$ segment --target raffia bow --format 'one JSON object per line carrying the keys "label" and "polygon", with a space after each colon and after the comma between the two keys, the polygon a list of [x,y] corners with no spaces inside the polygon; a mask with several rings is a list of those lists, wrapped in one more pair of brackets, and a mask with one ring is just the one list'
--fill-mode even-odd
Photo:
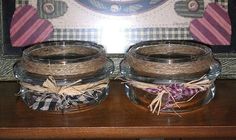
{"label": "raffia bow", "polygon": [[62,86],[58,86],[55,80],[52,76],[49,76],[47,80],[42,85],[33,85],[28,83],[22,82],[20,83],[22,87],[26,88],[26,89],[40,93],[53,93],[61,95],[68,95],[72,96],[76,95],[80,95],[86,92],[91,91],[97,91],[106,87],[107,87],[109,80],[109,79],[100,80],[100,81],[92,83],[82,84],[78,84],[82,81],[80,80],[78,80],[68,85]]}

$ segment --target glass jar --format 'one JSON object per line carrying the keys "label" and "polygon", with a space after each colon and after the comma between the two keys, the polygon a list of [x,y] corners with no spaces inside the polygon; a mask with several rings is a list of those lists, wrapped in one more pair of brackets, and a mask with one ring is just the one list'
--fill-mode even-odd
{"label": "glass jar", "polygon": [[23,55],[21,60],[15,63],[14,68],[14,75],[20,82],[21,88],[19,94],[27,105],[33,110],[59,112],[76,112],[90,109],[105,99],[108,94],[109,82],[109,77],[114,69],[114,65],[112,61],[107,58],[103,46],[91,42],[81,41],[58,41],[54,42],[48,42],[34,45],[24,50]]}
{"label": "glass jar", "polygon": [[125,93],[132,102],[143,108],[148,109],[153,113],[168,112],[181,112],[190,111],[200,107],[205,104],[209,103],[215,94],[215,87],[214,82],[221,72],[221,64],[214,57],[210,48],[202,44],[185,41],[147,41],[136,44],[130,47],[124,59],[120,65],[122,79],[125,81]]}

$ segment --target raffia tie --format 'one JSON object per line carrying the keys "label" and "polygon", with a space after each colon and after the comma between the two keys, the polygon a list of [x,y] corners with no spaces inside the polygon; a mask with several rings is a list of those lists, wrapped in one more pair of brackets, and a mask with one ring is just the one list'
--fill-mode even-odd
{"label": "raffia tie", "polygon": [[[179,91],[175,91],[175,89],[171,88],[177,86],[181,88],[187,88],[190,96],[190,98],[186,101],[184,102],[189,102],[200,92],[209,89],[213,82],[214,81],[209,80],[205,74],[204,76],[199,79],[195,80],[185,83],[178,84],[164,85],[151,84],[132,80],[125,80],[124,84],[125,83],[126,83],[135,87],[156,95],[156,96],[152,101],[148,107],[152,113],[158,112],[157,113],[157,115],[159,115],[162,108],[162,103],[163,97],[166,93],[167,94],[170,100],[169,102],[174,102],[170,105],[175,106],[176,106],[180,108],[178,105],[178,102],[176,102],[176,98],[178,98]],[[174,92],[176,96],[172,96]],[[166,103],[165,106],[168,106]]]}
{"label": "raffia tie", "polygon": [[47,80],[42,85],[33,85],[28,83],[22,82],[19,84],[23,87],[29,90],[40,93],[53,93],[61,95],[69,95],[71,96],[84,94],[85,92],[94,91],[99,91],[104,88],[106,88],[109,82],[109,79],[106,79],[96,82],[84,84],[77,84],[81,82],[81,80],[78,80],[68,85],[62,86],[57,85],[56,81],[55,80],[52,76],[49,76]]}

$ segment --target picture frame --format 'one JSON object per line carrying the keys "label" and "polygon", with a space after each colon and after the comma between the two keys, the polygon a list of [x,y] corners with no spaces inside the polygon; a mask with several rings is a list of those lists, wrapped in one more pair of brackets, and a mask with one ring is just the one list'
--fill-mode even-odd
{"label": "picture frame", "polygon": [[[15,8],[15,0],[3,0],[1,1],[0,2],[0,17],[1,15],[0,22],[0,42],[1,46],[0,53],[0,81],[5,81],[14,80],[13,73],[12,69],[15,62],[20,59],[22,52],[24,48],[14,48],[11,46],[10,39],[10,28],[11,18],[14,12]],[[228,1],[228,11],[231,19],[232,27],[232,34],[231,45],[229,46],[216,46],[212,47],[212,49],[216,58],[221,62],[222,66],[222,73],[220,78],[229,79],[235,79],[236,77],[236,52],[235,54],[236,48],[236,15],[236,1]],[[116,67],[114,77],[119,73],[119,64],[122,59],[123,59],[124,55],[125,54],[120,54],[113,53],[108,55],[114,62]]]}

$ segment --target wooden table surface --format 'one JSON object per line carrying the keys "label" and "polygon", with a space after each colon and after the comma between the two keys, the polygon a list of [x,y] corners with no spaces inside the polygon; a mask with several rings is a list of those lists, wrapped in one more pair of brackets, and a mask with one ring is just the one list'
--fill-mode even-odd
{"label": "wooden table surface", "polygon": [[129,101],[125,95],[123,85],[121,85],[119,81],[112,81],[111,83],[110,94],[102,104],[91,110],[85,112],[61,115],[42,112],[33,111],[27,108],[23,102],[14,95],[19,89],[19,85],[15,82],[0,82],[0,138],[63,138],[144,138],[167,137],[165,138],[178,137],[186,138],[191,137],[236,137],[236,80],[220,80],[216,81],[217,91],[216,97],[207,105],[195,111],[181,114],[182,118],[173,114],[162,114],[159,116],[152,114],[148,111],[140,109]]}

